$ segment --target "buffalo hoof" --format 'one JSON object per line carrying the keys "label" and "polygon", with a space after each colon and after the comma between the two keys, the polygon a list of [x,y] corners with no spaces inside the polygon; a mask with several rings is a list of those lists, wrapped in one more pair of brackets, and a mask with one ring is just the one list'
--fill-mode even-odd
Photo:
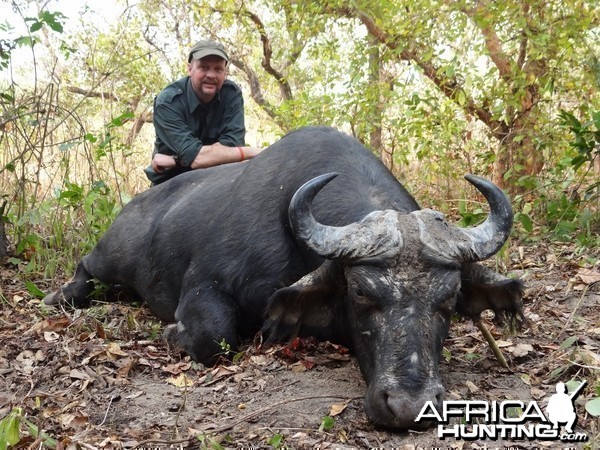
{"label": "buffalo hoof", "polygon": [[61,299],[60,300],[61,295],[59,295],[61,291],[55,291],[45,296],[42,301],[46,305],[56,305],[60,303]]}
{"label": "buffalo hoof", "polygon": [[84,309],[90,307],[91,303],[91,299],[86,298],[82,299],[73,296],[65,297],[65,292],[63,291],[64,287],[45,296],[42,301],[45,305],[52,306],[63,306],[67,308],[76,309]]}
{"label": "buffalo hoof", "polygon": [[163,339],[172,345],[181,346],[181,340],[182,334],[187,330],[181,321],[170,324],[166,326],[163,332]]}
{"label": "buffalo hoof", "polygon": [[165,327],[165,328],[163,332],[163,339],[168,342],[176,344],[177,342],[177,335],[178,333],[177,328],[177,324],[170,324]]}

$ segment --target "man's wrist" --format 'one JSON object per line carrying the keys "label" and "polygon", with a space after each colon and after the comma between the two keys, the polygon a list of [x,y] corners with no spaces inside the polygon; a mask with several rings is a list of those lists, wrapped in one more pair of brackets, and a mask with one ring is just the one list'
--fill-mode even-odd
{"label": "man's wrist", "polygon": [[240,162],[244,161],[246,158],[245,159],[245,154],[243,148],[239,146],[236,147],[240,154]]}

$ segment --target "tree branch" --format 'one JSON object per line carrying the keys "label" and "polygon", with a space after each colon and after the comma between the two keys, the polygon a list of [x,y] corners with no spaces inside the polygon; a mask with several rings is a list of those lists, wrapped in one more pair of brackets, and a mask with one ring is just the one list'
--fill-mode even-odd
{"label": "tree branch", "polygon": [[[291,35],[292,42],[290,55],[284,63],[282,68],[286,69],[296,63],[304,48],[306,44],[299,42],[298,38],[296,33],[290,33]],[[294,21],[293,12],[291,8],[290,9],[291,4],[284,1],[283,8],[285,15],[285,19],[287,30],[290,31],[294,28]]]}
{"label": "tree branch", "polygon": [[[519,69],[523,69],[525,62],[527,54],[528,38],[524,31],[520,44],[520,48],[518,57],[517,61],[517,65]],[[523,6],[523,13],[526,18],[529,15],[530,5],[525,3]]]}
{"label": "tree branch", "polygon": [[130,131],[126,140],[126,144],[131,147],[139,134],[146,123],[153,123],[153,111],[147,109],[137,116]]}
{"label": "tree branch", "polygon": [[84,95],[86,97],[100,98],[113,100],[118,101],[118,98],[114,94],[106,92],[101,92],[90,90],[88,90],[73,86],[68,86],[67,89],[68,92]]}
{"label": "tree branch", "polygon": [[281,120],[272,104],[264,97],[258,76],[242,59],[232,55],[230,58],[231,63],[243,72],[246,76],[250,89],[250,94],[255,103],[261,107],[266,112],[269,117],[275,121],[282,130],[287,130],[285,123]]}
{"label": "tree branch", "polygon": [[[264,24],[258,15],[243,7],[234,14],[241,16],[247,16],[255,25],[261,38],[263,54],[263,58],[261,64],[265,71],[273,77],[279,86],[283,101],[293,100],[293,91],[284,74],[273,66],[272,59],[272,51],[271,42]],[[246,76],[251,92],[251,97],[278,125],[283,131],[287,130],[287,126],[280,118],[276,112],[274,106],[264,97],[258,75],[241,57],[234,55],[230,56],[231,63],[243,72]],[[290,61],[283,67],[287,67],[297,60],[302,50],[291,53]],[[211,10],[217,13],[231,13],[229,11],[212,7]]]}
{"label": "tree branch", "polygon": [[473,23],[480,29],[484,38],[484,42],[489,54],[490,58],[498,70],[501,78],[508,83],[512,78],[511,67],[513,62],[509,56],[503,51],[502,44],[495,30],[490,22],[484,19],[488,16],[485,1],[478,1],[475,7],[462,9],[465,14],[472,19]]}
{"label": "tree branch", "polygon": [[[393,50],[399,51],[400,60],[411,62],[419,67],[427,78],[429,78],[446,97],[457,103],[461,82],[455,77],[449,77],[440,72],[435,65],[420,58],[419,53],[416,51],[407,47],[401,47],[398,41],[386,34],[386,32],[379,27],[373,18],[363,11],[349,7],[337,7],[325,6],[326,12],[348,18],[354,18],[360,20],[367,29],[369,33],[373,36],[382,44]],[[501,133],[504,128],[502,123],[493,119],[490,111],[483,107],[476,105],[472,98],[465,98],[465,103],[460,105],[467,113],[479,119],[489,127],[494,134]]]}
{"label": "tree branch", "polygon": [[293,99],[293,95],[292,90],[284,75],[273,67],[272,62],[272,47],[264,25],[260,18],[254,13],[248,10],[247,9],[244,13],[256,26],[260,35],[263,49],[263,56],[262,65],[266,72],[273,76],[280,86],[282,96],[284,100],[289,100]]}

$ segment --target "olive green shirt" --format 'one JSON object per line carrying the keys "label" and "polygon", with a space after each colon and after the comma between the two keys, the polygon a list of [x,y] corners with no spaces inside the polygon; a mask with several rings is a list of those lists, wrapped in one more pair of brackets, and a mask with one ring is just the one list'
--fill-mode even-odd
{"label": "olive green shirt", "polygon": [[181,173],[191,170],[190,166],[201,149],[202,145],[209,145],[219,142],[227,147],[244,146],[245,140],[244,105],[241,90],[233,81],[226,80],[214,99],[208,104],[203,104],[194,93],[188,76],[174,82],[159,93],[154,102],[154,124],[156,135],[154,152],[174,156],[178,163],[177,167],[167,170],[160,174],[155,173],[151,166],[145,169],[146,176],[156,185]]}

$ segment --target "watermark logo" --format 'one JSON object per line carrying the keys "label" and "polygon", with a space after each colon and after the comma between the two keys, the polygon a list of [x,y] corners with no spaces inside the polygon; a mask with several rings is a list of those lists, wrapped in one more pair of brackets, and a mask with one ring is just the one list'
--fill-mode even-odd
{"label": "watermark logo", "polygon": [[576,391],[572,395],[567,394],[565,384],[561,382],[557,383],[556,388],[556,394],[552,395],[546,409],[548,416],[548,418],[553,425],[553,429],[558,429],[560,423],[566,423],[565,431],[568,433],[573,433],[572,428],[577,420],[577,416],[575,412],[574,403],[574,399],[581,389],[585,384],[585,381],[580,384]]}
{"label": "watermark logo", "polygon": [[[578,420],[574,402],[587,381],[583,381],[569,394],[565,383],[559,382],[556,386],[556,393],[550,397],[544,413],[536,401],[525,402],[516,400],[495,401],[471,400],[454,400],[444,401],[440,410],[429,400],[423,407],[414,422],[423,422],[438,421],[438,438],[443,439],[449,437],[466,440],[487,439],[500,439],[523,440],[527,439],[558,440],[565,442],[586,442],[588,438],[586,433],[574,432],[573,428]],[[455,423],[450,425],[453,418]]]}

